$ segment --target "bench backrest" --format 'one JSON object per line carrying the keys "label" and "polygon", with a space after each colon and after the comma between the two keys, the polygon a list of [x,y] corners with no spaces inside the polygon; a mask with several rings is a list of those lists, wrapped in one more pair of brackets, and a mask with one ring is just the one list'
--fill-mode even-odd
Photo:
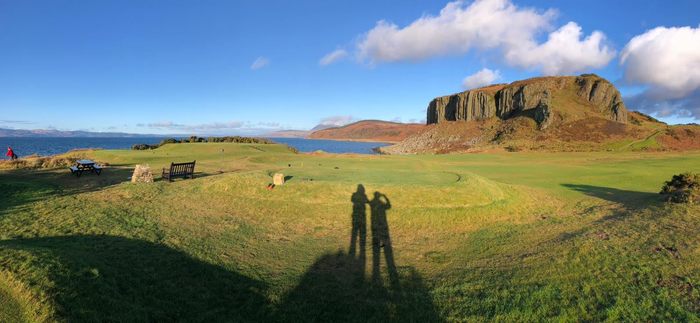
{"label": "bench backrest", "polygon": [[183,163],[171,163],[170,170],[170,175],[172,176],[183,175],[189,175],[193,174],[194,171],[195,161],[191,162]]}

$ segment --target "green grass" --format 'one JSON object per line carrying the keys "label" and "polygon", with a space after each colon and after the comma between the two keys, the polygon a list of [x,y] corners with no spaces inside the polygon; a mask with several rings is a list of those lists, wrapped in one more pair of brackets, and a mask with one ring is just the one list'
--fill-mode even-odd
{"label": "green grass", "polygon": [[[150,151],[94,151],[88,156],[111,165],[101,176],[71,177],[67,170],[12,170],[0,171],[0,274],[0,312],[0,321],[388,321],[465,321],[618,320],[641,321],[674,320],[697,321],[700,313],[700,238],[700,207],[662,204],[657,193],[663,182],[678,172],[700,171],[700,153],[518,153],[399,156],[297,155],[278,145],[196,143],[169,145]],[[155,169],[196,158],[196,179],[138,185],[127,182],[134,164],[148,164]],[[354,213],[352,195],[362,183],[370,200],[376,190],[390,198],[391,207],[366,208],[366,252],[350,249]],[[286,184],[269,191],[265,189],[275,171],[292,177]],[[382,245],[372,245],[372,239],[390,236]]]}
{"label": "green grass", "polygon": [[625,140],[611,143],[607,145],[608,149],[616,151],[631,151],[650,150],[654,150],[661,149],[662,145],[658,142],[656,138],[662,131],[656,131],[647,137],[643,139],[639,140]]}

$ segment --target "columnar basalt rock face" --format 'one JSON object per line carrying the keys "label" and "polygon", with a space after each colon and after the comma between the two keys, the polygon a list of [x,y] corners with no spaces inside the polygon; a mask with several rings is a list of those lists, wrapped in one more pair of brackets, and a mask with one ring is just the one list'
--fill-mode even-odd
{"label": "columnar basalt rock face", "polygon": [[[516,114],[532,110],[542,130],[547,127],[549,115],[558,110],[573,108],[587,110],[597,113],[608,119],[623,123],[627,123],[627,112],[618,90],[606,80],[591,74],[578,76],[550,77],[544,77],[515,82],[507,85],[496,85],[436,98],[430,102],[427,112],[427,123],[432,124],[447,121],[460,121],[482,120],[492,118],[506,119]],[[566,107],[558,106],[556,102],[566,102]],[[556,96],[562,100],[553,100]]]}
{"label": "columnar basalt rock face", "polygon": [[627,110],[623,102],[619,91],[610,83],[608,81],[601,78],[585,77],[577,77],[576,82],[579,87],[578,94],[579,97],[586,98],[591,103],[600,109],[599,112],[607,114],[608,118],[614,121],[625,123],[627,122],[628,114]]}

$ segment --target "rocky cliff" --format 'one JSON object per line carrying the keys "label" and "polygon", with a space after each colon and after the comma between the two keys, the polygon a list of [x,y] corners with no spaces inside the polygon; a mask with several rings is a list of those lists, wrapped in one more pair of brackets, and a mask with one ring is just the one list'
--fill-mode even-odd
{"label": "rocky cliff", "polygon": [[427,125],[424,130],[394,145],[383,147],[379,151],[390,154],[472,152],[498,150],[514,151],[529,150],[547,151],[672,150],[700,150],[700,125],[671,126],[638,112],[628,112],[619,92],[609,81],[592,74],[585,74],[580,76],[542,77],[529,79],[506,84],[498,84],[436,98],[429,103],[427,114]]}
{"label": "rocky cliff", "polygon": [[447,121],[461,121],[484,120],[494,118],[506,119],[522,115],[532,117],[541,129],[548,127],[555,118],[561,121],[570,121],[596,115],[620,123],[627,123],[628,113],[618,90],[608,81],[593,74],[585,74],[580,76],[548,77],[533,78],[508,84],[494,85],[436,98],[430,102],[427,112],[427,123],[432,124]]}

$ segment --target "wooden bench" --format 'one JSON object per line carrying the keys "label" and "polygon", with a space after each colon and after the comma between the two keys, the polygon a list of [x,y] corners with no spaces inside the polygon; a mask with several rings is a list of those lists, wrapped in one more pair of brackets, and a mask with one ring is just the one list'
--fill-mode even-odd
{"label": "wooden bench", "polygon": [[171,181],[175,178],[180,177],[184,179],[188,178],[193,178],[195,164],[196,160],[191,162],[183,163],[171,163],[169,170],[163,167],[162,178]]}
{"label": "wooden bench", "polygon": [[102,167],[95,164],[79,164],[69,167],[71,173],[79,177],[85,172],[89,172],[96,173],[99,177],[100,173],[101,175]]}

